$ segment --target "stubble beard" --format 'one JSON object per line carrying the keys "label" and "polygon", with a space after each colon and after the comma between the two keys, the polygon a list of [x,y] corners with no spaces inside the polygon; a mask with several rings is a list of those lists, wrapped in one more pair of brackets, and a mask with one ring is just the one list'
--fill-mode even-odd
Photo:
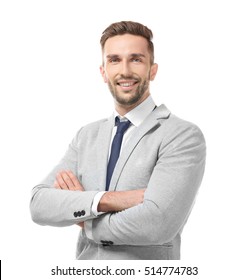
{"label": "stubble beard", "polygon": [[[122,94],[119,93],[117,89],[117,84],[113,85],[109,80],[108,82],[108,86],[111,93],[113,97],[116,101],[119,104],[125,106],[130,106],[135,104],[139,102],[139,101],[148,90],[149,86],[149,82],[146,78],[137,88],[135,92],[128,97],[130,98],[128,98],[124,96],[123,98]],[[132,91],[126,91],[126,95],[127,94]]]}

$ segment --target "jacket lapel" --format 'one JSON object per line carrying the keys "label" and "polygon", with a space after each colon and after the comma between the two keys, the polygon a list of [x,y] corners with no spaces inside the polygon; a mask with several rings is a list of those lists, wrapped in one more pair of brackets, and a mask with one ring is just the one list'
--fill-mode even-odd
{"label": "jacket lapel", "polygon": [[127,162],[129,157],[144,135],[145,135],[151,130],[157,126],[161,126],[160,125],[159,119],[165,119],[169,117],[170,113],[170,111],[163,105],[161,105],[152,112],[146,119],[136,130],[125,147],[115,167],[110,184],[109,190],[111,191],[115,190],[118,182],[118,180],[124,167]]}
{"label": "jacket lapel", "polygon": [[98,183],[99,185],[97,186],[101,192],[102,191],[105,190],[106,180],[106,176],[108,160],[109,148],[110,143],[112,134],[112,130],[114,126],[114,115],[113,115],[108,119],[100,126],[99,133],[97,139],[97,163],[96,161],[97,168],[97,172],[96,176],[98,179]]}

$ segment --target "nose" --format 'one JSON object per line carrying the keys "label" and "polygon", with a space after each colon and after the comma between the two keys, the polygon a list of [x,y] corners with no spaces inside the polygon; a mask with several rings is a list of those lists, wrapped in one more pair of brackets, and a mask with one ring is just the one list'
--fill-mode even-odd
{"label": "nose", "polygon": [[129,61],[123,60],[122,63],[121,67],[121,71],[120,75],[121,74],[124,76],[129,76],[131,74],[131,70],[130,65],[128,62]]}

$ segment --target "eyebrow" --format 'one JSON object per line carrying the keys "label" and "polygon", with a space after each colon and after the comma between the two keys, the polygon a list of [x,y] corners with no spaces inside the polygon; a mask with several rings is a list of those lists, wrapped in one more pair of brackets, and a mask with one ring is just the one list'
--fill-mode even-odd
{"label": "eyebrow", "polygon": [[141,53],[134,53],[129,56],[133,57],[145,57],[145,55]]}
{"label": "eyebrow", "polygon": [[107,55],[106,58],[110,59],[117,58],[120,56],[115,54],[109,54],[111,55]]}
{"label": "eyebrow", "polygon": [[[141,53],[133,53],[128,56],[130,57],[145,57],[145,55]],[[109,60],[110,57],[111,59],[121,57],[117,54],[110,54],[106,56]]]}

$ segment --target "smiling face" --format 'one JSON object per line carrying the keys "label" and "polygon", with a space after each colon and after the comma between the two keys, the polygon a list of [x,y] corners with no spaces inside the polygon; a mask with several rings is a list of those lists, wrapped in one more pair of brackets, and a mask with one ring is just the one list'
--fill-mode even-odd
{"label": "smiling face", "polygon": [[149,82],[155,78],[157,71],[157,64],[151,65],[151,60],[146,39],[142,37],[128,34],[118,35],[107,39],[103,51],[103,64],[100,68],[105,83],[107,83],[115,101],[116,110],[123,115],[138,105],[149,96]]}

